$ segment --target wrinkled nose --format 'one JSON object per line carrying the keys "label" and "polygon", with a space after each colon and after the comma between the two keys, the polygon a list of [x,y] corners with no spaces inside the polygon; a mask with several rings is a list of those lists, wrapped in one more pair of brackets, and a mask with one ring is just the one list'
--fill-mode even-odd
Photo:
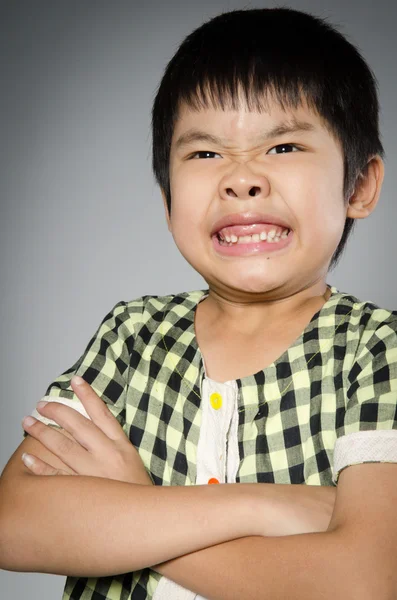
{"label": "wrinkled nose", "polygon": [[261,175],[257,175],[248,171],[248,169],[244,169],[244,172],[239,170],[229,175],[224,177],[220,183],[220,195],[222,199],[228,200],[233,199],[248,200],[252,198],[267,197],[270,191],[270,186],[267,178]]}
{"label": "wrinkled nose", "polygon": [[[254,197],[260,195],[261,193],[261,188],[258,186],[254,186],[249,189],[248,194],[250,197]],[[226,190],[226,194],[231,197],[239,197],[239,194],[236,193],[233,189],[234,188],[227,188]],[[243,190],[242,193],[240,191],[240,195],[244,195],[245,190]]]}

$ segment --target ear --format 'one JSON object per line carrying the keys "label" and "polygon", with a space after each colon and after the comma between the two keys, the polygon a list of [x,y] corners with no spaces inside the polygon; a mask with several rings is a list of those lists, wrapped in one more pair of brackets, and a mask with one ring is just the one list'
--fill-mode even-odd
{"label": "ear", "polygon": [[379,199],[384,177],[384,163],[380,156],[376,155],[367,163],[366,167],[359,175],[357,179],[355,189],[353,194],[350,198],[346,216],[355,219],[365,218],[371,214],[375,208]]}
{"label": "ear", "polygon": [[171,232],[172,232],[171,223],[170,213],[169,212],[166,197],[166,195],[163,189],[162,188],[160,189],[163,201],[166,219],[167,221],[168,230]]}

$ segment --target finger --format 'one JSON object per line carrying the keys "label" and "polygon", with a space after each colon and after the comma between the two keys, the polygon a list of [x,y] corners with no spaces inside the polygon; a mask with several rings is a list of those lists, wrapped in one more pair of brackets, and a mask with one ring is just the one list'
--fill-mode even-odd
{"label": "finger", "polygon": [[90,452],[96,452],[100,449],[109,451],[111,442],[107,436],[89,419],[85,417],[72,408],[56,401],[53,401],[45,403],[39,402],[36,408],[39,413],[49,419],[54,421],[73,437],[73,440],[78,443],[81,447]]}
{"label": "finger", "polygon": [[[68,467],[81,474],[89,467],[90,453],[79,444],[62,433],[52,426],[46,425],[32,417],[26,417],[22,423],[23,427],[31,436],[39,441]],[[72,412],[77,412],[72,409],[68,409]],[[68,408],[63,406],[58,404],[62,408]]]}
{"label": "finger", "polygon": [[126,436],[124,430],[108,408],[105,402],[100,398],[89,384],[82,378],[78,376],[73,376],[71,380],[72,388],[83,404],[88,414],[97,427],[99,427],[107,437],[114,441],[123,440]]}
{"label": "finger", "polygon": [[57,469],[46,463],[39,458],[35,456],[25,453],[22,454],[22,459],[25,465],[30,471],[36,475],[72,475],[76,474],[72,471],[66,471],[61,469]]}

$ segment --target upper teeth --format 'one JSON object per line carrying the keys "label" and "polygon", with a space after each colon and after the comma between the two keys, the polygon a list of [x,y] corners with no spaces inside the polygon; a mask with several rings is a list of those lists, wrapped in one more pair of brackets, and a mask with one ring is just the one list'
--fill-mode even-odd
{"label": "upper teeth", "polygon": [[264,232],[257,234],[250,235],[238,236],[232,234],[231,236],[225,235],[224,239],[220,234],[221,239],[223,239],[229,243],[235,243],[239,244],[263,241],[268,240],[269,242],[278,241],[282,238],[286,238],[288,236],[289,230],[288,228],[282,230],[281,234],[277,234],[275,229],[270,230],[268,233]]}

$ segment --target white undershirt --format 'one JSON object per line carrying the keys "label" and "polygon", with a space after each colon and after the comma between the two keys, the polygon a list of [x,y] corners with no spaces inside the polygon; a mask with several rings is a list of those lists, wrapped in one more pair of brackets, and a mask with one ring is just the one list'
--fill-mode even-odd
{"label": "white undershirt", "polygon": [[[239,464],[238,436],[237,383],[234,379],[223,383],[217,382],[205,376],[202,383],[201,398],[202,419],[197,450],[197,476],[196,481],[197,485],[217,483],[213,479],[220,483],[235,483]],[[153,600],[207,600],[186,589],[163,576],[153,594]]]}

